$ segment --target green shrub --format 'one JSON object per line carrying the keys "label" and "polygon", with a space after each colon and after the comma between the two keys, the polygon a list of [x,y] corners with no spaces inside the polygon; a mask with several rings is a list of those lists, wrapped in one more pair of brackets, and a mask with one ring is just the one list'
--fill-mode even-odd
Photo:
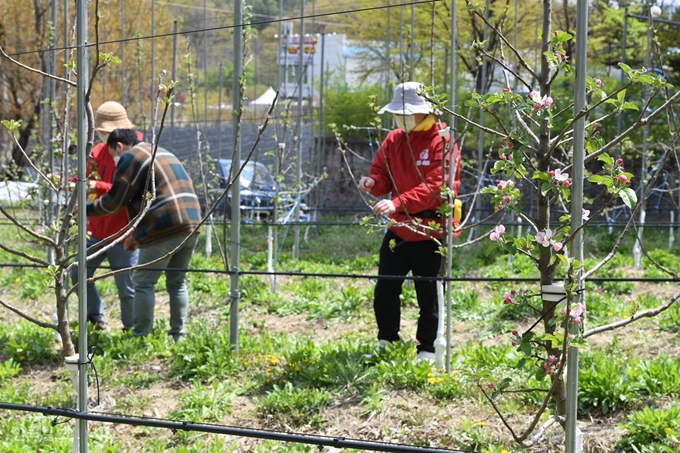
{"label": "green shrub", "polygon": [[388,390],[382,385],[378,383],[374,383],[368,387],[360,403],[362,417],[366,418],[370,418],[381,413],[386,409],[388,400]]}
{"label": "green shrub", "polygon": [[279,297],[272,300],[269,309],[279,316],[299,315],[303,313],[307,313],[307,319],[346,320],[354,316],[373,297],[368,292],[372,289],[353,286],[344,286],[338,289],[332,288],[327,282],[323,284],[312,279],[303,279],[302,281],[291,283],[285,286],[293,295],[287,298]]}
{"label": "green shrub", "polygon": [[16,412],[1,411],[0,416],[1,421],[0,426],[0,450],[4,453],[45,452],[66,452],[72,450],[73,437],[71,425],[62,423],[52,424],[50,419],[41,414],[24,414]]}
{"label": "green shrub", "polygon": [[629,366],[627,362],[603,353],[594,356],[587,360],[583,360],[579,367],[579,400],[580,410],[584,412],[597,408],[604,414],[621,409],[630,405],[632,401],[637,398],[639,390],[639,383],[630,377]]}
{"label": "green shrub", "polygon": [[426,388],[429,394],[433,396],[434,398],[445,401],[452,400],[463,397],[469,388],[462,375],[458,370],[452,370],[451,374],[437,371],[431,371],[428,375]]}
{"label": "green shrub", "polygon": [[172,374],[183,379],[198,378],[205,381],[211,381],[215,379],[223,379],[240,368],[240,363],[234,352],[234,347],[230,344],[228,326],[216,326],[209,322],[197,320],[190,324],[188,332],[184,340],[175,345],[175,349],[170,356],[170,365]]}
{"label": "green shrub", "polygon": [[[632,413],[628,416],[628,422],[621,425],[628,433],[618,444],[628,451],[638,451],[642,452],[661,451],[677,452],[680,445],[680,405],[674,404],[667,409],[648,407]],[[672,450],[659,449],[651,450],[659,447],[672,447]]]}
{"label": "green shrub", "polygon": [[324,420],[318,415],[321,409],[331,404],[333,397],[327,390],[308,388],[295,388],[291,382],[287,382],[281,387],[275,385],[272,391],[264,397],[256,398],[257,409],[262,415],[271,417],[281,423],[294,427],[308,426],[318,428],[324,424]]}
{"label": "green shrub", "polygon": [[191,390],[180,395],[180,408],[171,414],[171,418],[176,420],[200,422],[218,422],[222,420],[224,416],[232,411],[232,404],[236,394],[235,387],[232,382],[228,381],[219,382],[215,381],[209,385],[205,386],[195,381]]}
{"label": "green shrub", "polygon": [[492,369],[503,366],[508,367],[514,367],[516,360],[514,360],[515,354],[510,345],[486,346],[482,344],[466,344],[460,350],[463,362],[468,369]]}
{"label": "green shrub", "polygon": [[680,332],[680,303],[676,302],[670,308],[663,312],[659,316],[659,329],[672,332]]}
{"label": "green shrub", "polygon": [[[677,259],[677,254],[667,250],[668,249],[649,249],[648,253],[651,258],[662,266],[676,273],[680,272],[680,264]],[[645,271],[645,277],[652,278],[662,278],[670,276],[660,269],[650,261],[647,257],[643,257],[642,262],[642,266]]]}
{"label": "green shrub", "polygon": [[4,382],[10,380],[16,376],[21,372],[21,365],[12,358],[8,358],[10,359],[0,362],[0,386]]}
{"label": "green shrub", "polygon": [[56,363],[58,356],[54,347],[54,339],[52,331],[24,320],[20,320],[11,326],[11,330],[0,333],[0,353],[5,354],[24,366],[24,364],[51,363]]}
{"label": "green shrub", "polygon": [[461,321],[473,321],[482,319],[485,311],[488,310],[480,303],[479,294],[476,290],[465,289],[464,285],[455,283],[452,286],[452,312],[455,313],[456,318]]}
{"label": "green shrub", "polygon": [[654,396],[671,396],[680,394],[680,357],[671,358],[667,356],[662,356],[653,360],[643,360],[636,363],[632,371],[632,375],[638,380],[640,389],[649,395]]}
{"label": "green shrub", "polygon": [[[617,254],[601,268],[597,275],[598,277],[607,278],[625,278],[627,275],[627,269],[631,268],[634,265],[632,257],[620,253]],[[601,287],[609,294],[618,295],[631,294],[634,288],[634,282],[618,281],[606,281],[601,283]]]}
{"label": "green shrub", "polygon": [[427,384],[432,369],[431,365],[425,362],[414,362],[416,354],[413,344],[402,342],[391,348],[384,348],[375,359],[376,363],[372,369],[376,376],[375,379],[381,379],[396,389],[408,389],[415,390],[424,388]]}

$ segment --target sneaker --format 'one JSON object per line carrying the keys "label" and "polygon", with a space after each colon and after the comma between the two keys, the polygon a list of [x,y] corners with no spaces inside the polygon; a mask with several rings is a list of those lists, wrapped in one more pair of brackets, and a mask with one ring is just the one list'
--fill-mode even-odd
{"label": "sneaker", "polygon": [[383,351],[393,346],[392,342],[385,340],[379,340],[378,344],[374,350],[373,352],[364,354],[362,355],[362,359],[367,360],[368,360],[372,359],[376,357]]}
{"label": "sneaker", "polygon": [[436,357],[435,353],[426,351],[421,351],[417,353],[416,361],[417,363],[424,362],[426,362],[432,365],[435,361]]}

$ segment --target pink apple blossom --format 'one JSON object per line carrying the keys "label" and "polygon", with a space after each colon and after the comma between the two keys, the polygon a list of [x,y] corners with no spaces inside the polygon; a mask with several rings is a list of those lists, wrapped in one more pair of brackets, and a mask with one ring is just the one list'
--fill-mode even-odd
{"label": "pink apple blossom", "polygon": [[555,169],[554,171],[554,175],[552,176],[556,181],[561,182],[567,181],[569,177],[567,173],[562,173],[561,169]]}
{"label": "pink apple blossom", "polygon": [[500,224],[495,227],[495,229],[490,233],[490,237],[489,235],[490,240],[495,242],[499,241],[502,237],[506,230],[504,226],[505,225]]}
{"label": "pink apple blossom", "polygon": [[551,245],[552,233],[551,229],[547,228],[545,231],[541,231],[537,232],[535,239],[537,243],[544,247],[548,247]]}
{"label": "pink apple blossom", "polygon": [[531,91],[528,96],[530,100],[534,103],[533,107],[536,111],[540,109],[544,106],[549,107],[553,104],[553,99],[549,96],[546,95],[541,97],[539,93],[535,91]]}

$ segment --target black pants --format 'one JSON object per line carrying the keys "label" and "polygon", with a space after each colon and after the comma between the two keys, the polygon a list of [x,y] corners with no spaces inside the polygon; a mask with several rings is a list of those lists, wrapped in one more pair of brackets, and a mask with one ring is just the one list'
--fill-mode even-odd
{"label": "black pants", "polygon": [[[379,257],[379,276],[406,276],[410,270],[414,277],[436,277],[440,268],[441,256],[437,253],[438,247],[437,243],[431,240],[412,242],[406,242],[388,230],[381,246]],[[378,339],[393,342],[399,340],[400,320],[400,301],[399,297],[402,292],[403,278],[378,278],[374,294],[374,310],[378,327]],[[417,327],[416,338],[419,343],[418,351],[434,352],[433,344],[435,339],[438,325],[438,306],[436,280],[422,280],[416,279],[414,283],[420,312]],[[397,247],[390,248],[390,240],[395,240]]]}

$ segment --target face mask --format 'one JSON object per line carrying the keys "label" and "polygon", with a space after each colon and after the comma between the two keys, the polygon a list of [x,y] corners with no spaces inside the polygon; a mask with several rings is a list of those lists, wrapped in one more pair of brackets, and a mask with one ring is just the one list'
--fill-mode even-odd
{"label": "face mask", "polygon": [[120,156],[117,155],[113,157],[114,164],[117,166],[120,159]]}
{"label": "face mask", "polygon": [[108,139],[109,134],[104,132],[97,131],[97,134],[100,140],[104,143],[106,143]]}
{"label": "face mask", "polygon": [[416,123],[415,116],[411,115],[393,115],[395,127],[405,132],[410,132],[416,128]]}

